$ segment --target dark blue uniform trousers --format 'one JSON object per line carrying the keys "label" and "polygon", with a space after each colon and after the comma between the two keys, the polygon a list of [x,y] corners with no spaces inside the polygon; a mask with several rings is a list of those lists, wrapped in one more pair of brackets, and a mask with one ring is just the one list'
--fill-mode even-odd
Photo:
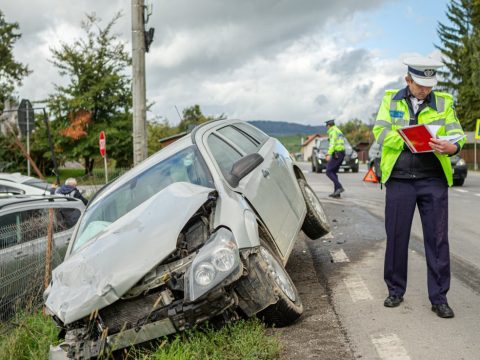
{"label": "dark blue uniform trousers", "polygon": [[445,180],[441,178],[428,178],[412,180],[396,179],[390,178],[386,184],[386,196],[385,221],[387,240],[384,273],[384,277],[390,295],[403,296],[406,290],[407,278],[408,247],[412,222],[416,206],[418,206],[422,224],[426,259],[428,270],[428,288],[429,298],[432,304],[438,304],[447,303],[446,295],[450,286],[450,269],[448,235],[448,187]]}
{"label": "dark blue uniform trousers", "polygon": [[327,163],[326,172],[327,177],[334,183],[334,191],[342,187],[338,179],[337,172],[338,172],[341,165],[345,156],[345,152],[335,152],[331,157],[329,162]]}

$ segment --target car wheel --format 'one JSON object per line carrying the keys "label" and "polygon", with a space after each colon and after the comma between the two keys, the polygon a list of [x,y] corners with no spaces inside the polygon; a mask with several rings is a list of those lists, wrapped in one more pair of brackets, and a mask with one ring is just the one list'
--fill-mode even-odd
{"label": "car wheel", "polygon": [[353,168],[352,169],[353,174],[354,173],[358,173],[359,169],[359,167],[355,167]]}
{"label": "car wheel", "polygon": [[325,235],[330,232],[330,227],[328,219],[322,206],[319,200],[314,192],[304,179],[299,179],[298,182],[304,198],[307,208],[307,213],[303,224],[302,229],[307,236],[312,239],[317,239]]}
{"label": "car wheel", "polygon": [[279,297],[276,303],[269,306],[257,314],[266,324],[281,327],[289,325],[293,323],[300,317],[303,312],[303,305],[297,290],[293,282],[282,264],[267,246],[261,245],[259,253],[261,257],[265,262],[267,266],[267,273],[275,293]]}
{"label": "car wheel", "polygon": [[465,181],[464,177],[463,179],[454,179],[453,181],[453,185],[456,186],[463,186],[463,185]]}

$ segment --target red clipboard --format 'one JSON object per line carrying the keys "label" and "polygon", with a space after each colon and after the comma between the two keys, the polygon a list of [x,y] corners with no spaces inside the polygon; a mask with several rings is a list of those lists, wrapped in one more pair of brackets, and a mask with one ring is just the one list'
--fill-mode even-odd
{"label": "red clipboard", "polygon": [[402,128],[397,130],[400,135],[410,150],[414,153],[430,152],[434,151],[428,144],[431,138],[436,138],[436,132],[439,127],[432,128],[431,126],[425,125],[414,125]]}

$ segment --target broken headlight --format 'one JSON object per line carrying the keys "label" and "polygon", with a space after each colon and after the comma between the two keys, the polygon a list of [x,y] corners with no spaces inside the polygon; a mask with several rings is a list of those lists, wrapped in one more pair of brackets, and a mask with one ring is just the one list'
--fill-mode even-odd
{"label": "broken headlight", "polygon": [[185,298],[190,301],[194,301],[218,285],[224,283],[225,286],[229,281],[228,277],[240,268],[240,260],[238,247],[231,231],[225,228],[221,228],[213,234],[209,240],[200,250],[193,262],[186,275],[187,284]]}

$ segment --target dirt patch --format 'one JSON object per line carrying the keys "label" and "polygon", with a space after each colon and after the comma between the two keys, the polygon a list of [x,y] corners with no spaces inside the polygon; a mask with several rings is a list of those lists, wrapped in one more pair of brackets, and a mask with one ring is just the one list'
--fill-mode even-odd
{"label": "dirt patch", "polygon": [[287,265],[287,269],[299,292],[304,306],[304,313],[297,323],[285,328],[270,330],[279,338],[283,345],[282,359],[323,359],[336,360],[355,359],[347,338],[329,299],[328,291],[324,280],[318,278],[313,264],[312,257],[306,242],[312,241],[300,234]]}

